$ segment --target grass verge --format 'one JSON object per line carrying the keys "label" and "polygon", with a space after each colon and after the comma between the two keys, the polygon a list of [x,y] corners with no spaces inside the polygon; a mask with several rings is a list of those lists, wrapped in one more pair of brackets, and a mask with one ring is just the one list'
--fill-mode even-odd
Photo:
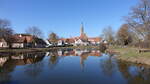
{"label": "grass verge", "polygon": [[150,52],[145,52],[139,53],[138,51],[139,49],[138,48],[128,47],[123,48],[117,47],[111,47],[110,50],[115,52],[119,52],[119,54],[115,57],[120,60],[127,61],[135,63],[142,64],[150,65]]}

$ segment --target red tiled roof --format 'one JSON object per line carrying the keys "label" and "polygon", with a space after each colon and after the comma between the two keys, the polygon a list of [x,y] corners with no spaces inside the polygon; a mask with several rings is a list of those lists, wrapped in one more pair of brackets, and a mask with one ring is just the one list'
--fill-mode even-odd
{"label": "red tiled roof", "polygon": [[88,38],[88,41],[94,42],[92,41],[96,42],[100,42],[102,39],[99,37],[96,37],[92,38]]}
{"label": "red tiled roof", "polygon": [[62,38],[58,40],[61,40],[68,43],[74,43],[75,41],[75,39],[73,38]]}
{"label": "red tiled roof", "polygon": [[58,40],[66,41],[66,38],[61,38]]}
{"label": "red tiled roof", "polygon": [[31,35],[27,35],[29,34],[25,35],[27,34],[15,34],[14,36],[16,40],[13,42],[21,43],[27,41],[25,42],[29,43],[33,41],[33,36]]}
{"label": "red tiled roof", "polygon": [[[74,41],[80,39],[84,41],[81,37],[74,37],[72,38],[64,38],[58,39],[64,41],[65,42],[72,43],[76,42]],[[88,41],[93,42],[99,42],[103,39],[99,37],[94,37],[92,38],[88,38],[87,37]]]}
{"label": "red tiled roof", "polygon": [[66,42],[70,43],[74,43],[76,41],[72,38],[68,38],[67,40],[66,38]]}

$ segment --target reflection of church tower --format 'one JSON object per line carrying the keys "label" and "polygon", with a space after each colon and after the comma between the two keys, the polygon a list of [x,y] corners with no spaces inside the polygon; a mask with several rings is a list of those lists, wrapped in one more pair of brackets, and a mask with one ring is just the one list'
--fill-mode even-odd
{"label": "reflection of church tower", "polygon": [[85,60],[81,55],[80,58],[80,62],[81,70],[84,71],[84,60]]}

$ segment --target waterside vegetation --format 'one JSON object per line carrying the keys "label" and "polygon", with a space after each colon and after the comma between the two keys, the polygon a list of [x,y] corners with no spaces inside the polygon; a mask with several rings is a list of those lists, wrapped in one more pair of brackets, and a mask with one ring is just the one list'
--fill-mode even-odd
{"label": "waterside vegetation", "polygon": [[117,58],[119,60],[130,62],[140,64],[150,65],[150,52],[139,52],[139,48],[133,47],[122,47],[115,46],[111,47],[107,50],[116,54],[118,54],[114,57]]}

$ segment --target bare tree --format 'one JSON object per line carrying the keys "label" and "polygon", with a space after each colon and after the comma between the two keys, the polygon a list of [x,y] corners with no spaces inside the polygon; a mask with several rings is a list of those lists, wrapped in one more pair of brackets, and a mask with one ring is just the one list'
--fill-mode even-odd
{"label": "bare tree", "polygon": [[14,32],[12,28],[11,29],[11,25],[10,21],[4,19],[0,19],[0,38],[4,38],[7,42],[10,48],[11,48],[11,44],[15,39],[13,36]]}
{"label": "bare tree", "polygon": [[105,40],[108,41],[109,44],[113,44],[114,42],[114,31],[113,31],[111,26],[107,26],[109,27],[104,28],[102,33],[104,33],[102,35]]}
{"label": "bare tree", "polygon": [[28,34],[30,34],[36,37],[42,38],[43,37],[43,33],[38,27],[34,26],[28,28],[24,31]]}
{"label": "bare tree", "polygon": [[139,39],[145,40],[145,36],[146,37],[149,32],[150,34],[150,0],[141,0],[139,4],[132,8],[132,9],[128,16],[126,17],[125,18],[127,22],[131,29],[132,29],[133,33],[135,33]]}

